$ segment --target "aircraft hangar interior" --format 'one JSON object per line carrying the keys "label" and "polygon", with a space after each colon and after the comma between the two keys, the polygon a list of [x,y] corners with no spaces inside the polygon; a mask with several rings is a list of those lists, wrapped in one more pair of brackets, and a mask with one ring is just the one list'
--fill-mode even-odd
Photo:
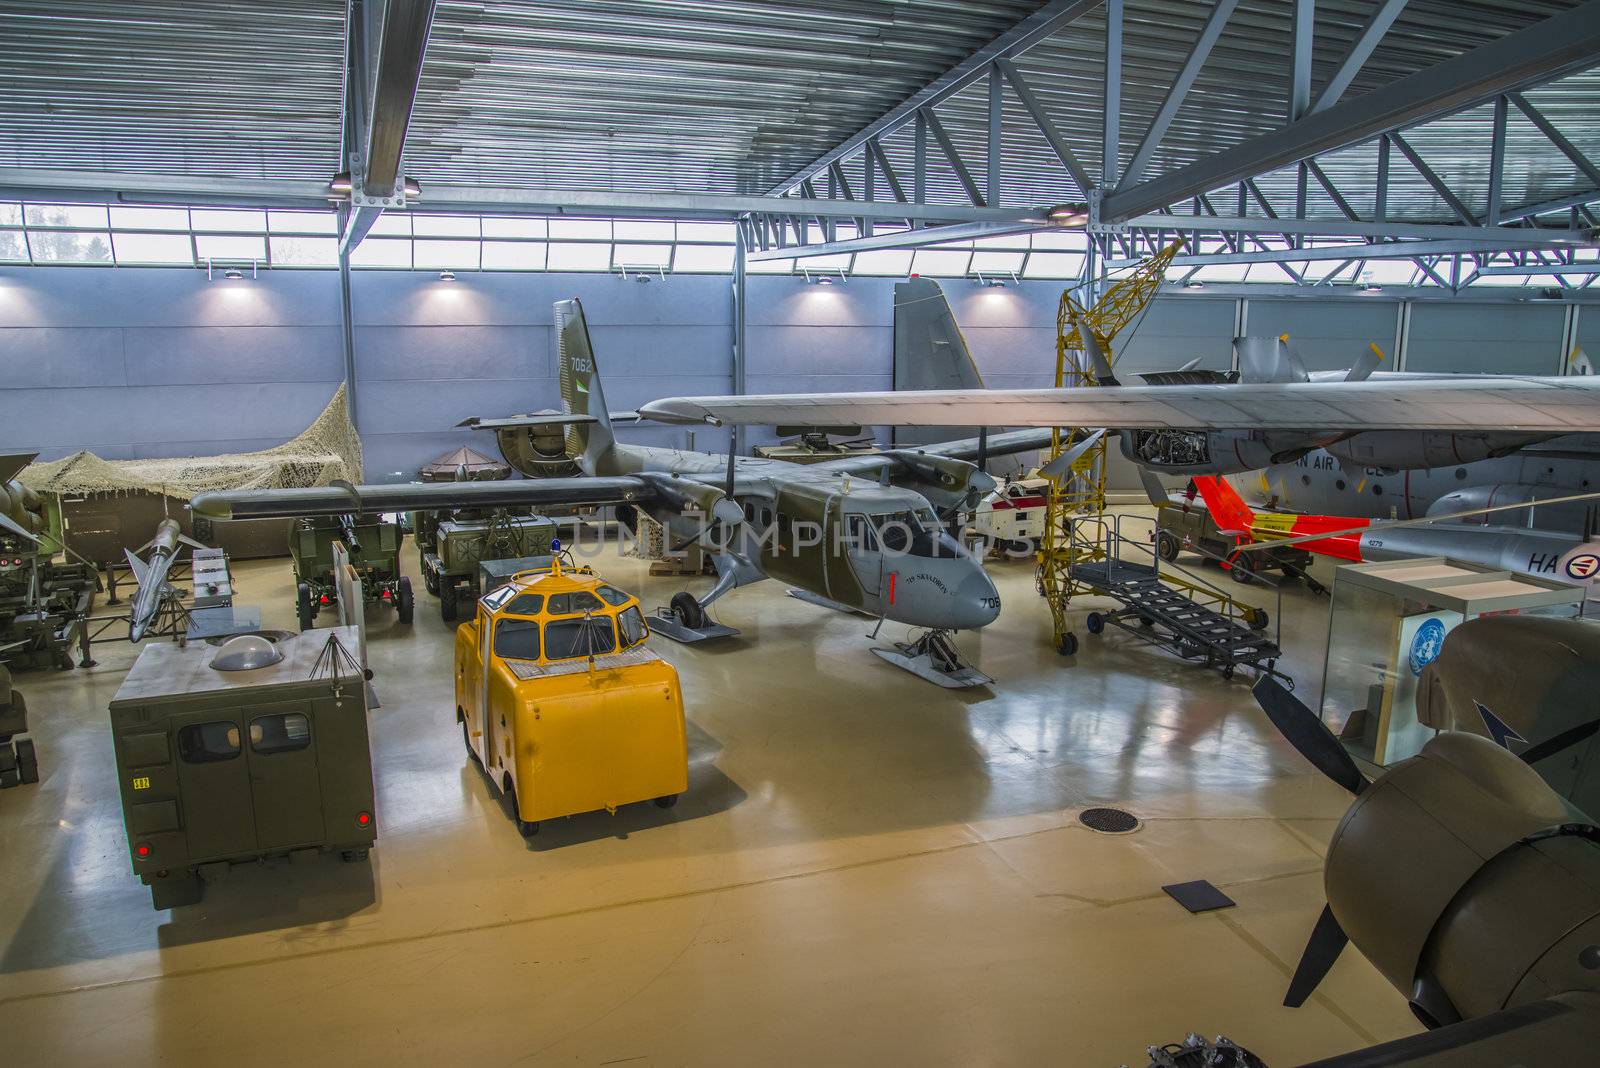
{"label": "aircraft hangar interior", "polygon": [[1600,0],[56,0],[0,0],[0,1063],[11,1065],[414,1064],[895,1064],[1185,1068],[1585,1066],[1600,1046],[1600,634],[1587,607],[1600,590]]}

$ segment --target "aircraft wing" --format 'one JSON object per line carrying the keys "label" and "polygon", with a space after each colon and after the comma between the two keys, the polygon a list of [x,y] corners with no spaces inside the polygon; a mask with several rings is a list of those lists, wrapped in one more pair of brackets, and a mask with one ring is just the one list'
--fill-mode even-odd
{"label": "aircraft wing", "polygon": [[660,496],[649,480],[631,476],[507,480],[479,482],[406,483],[306,488],[204,492],[190,503],[194,514],[217,520],[267,519],[359,513],[523,506],[568,506],[650,502]]}
{"label": "aircraft wing", "polygon": [[1600,377],[1507,377],[1492,379],[1474,378],[1330,383],[1205,384],[1103,388],[951,390],[668,398],[640,406],[641,416],[661,422],[743,425],[789,424],[942,425],[1204,429],[1266,429],[1348,431],[1383,429],[1462,431],[1492,429],[1555,433],[1600,432]]}
{"label": "aircraft wing", "polygon": [[[816,468],[834,471],[876,471],[881,467],[885,456],[920,454],[976,462],[979,454],[979,438],[972,438],[919,446],[906,446],[877,453],[848,456],[817,463]],[[1050,448],[1052,432],[1050,428],[1030,428],[988,435],[984,452],[987,457],[994,457]]]}
{"label": "aircraft wing", "polygon": [[1589,993],[1569,993],[1435,1029],[1408,1037],[1307,1064],[1301,1068],[1522,1068],[1534,1064],[1577,1064],[1592,1059],[1595,1048],[1600,1044],[1600,995]]}

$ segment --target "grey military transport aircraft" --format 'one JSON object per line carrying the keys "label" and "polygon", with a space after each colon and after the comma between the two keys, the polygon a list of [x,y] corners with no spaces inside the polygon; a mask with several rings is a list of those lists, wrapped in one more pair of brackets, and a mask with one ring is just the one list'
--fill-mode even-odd
{"label": "grey military transport aircraft", "polygon": [[965,686],[991,681],[961,660],[949,633],[983,627],[997,619],[1001,598],[979,560],[947,532],[943,517],[974,506],[996,483],[974,460],[1041,449],[1049,444],[1049,431],[1032,429],[809,464],[618,443],[581,306],[574,298],[556,303],[563,414],[515,418],[518,426],[564,426],[568,452],[583,473],[575,477],[498,482],[346,486],[205,493],[191,503],[196,514],[215,519],[246,519],[465,507],[613,504],[645,510],[682,545],[699,542],[712,554],[719,578],[705,597],[679,593],[661,627],[692,641],[708,629],[705,608],[730,590],[771,577],[795,586],[806,600],[926,630],[917,643],[875,651],[886,660],[945,686]]}

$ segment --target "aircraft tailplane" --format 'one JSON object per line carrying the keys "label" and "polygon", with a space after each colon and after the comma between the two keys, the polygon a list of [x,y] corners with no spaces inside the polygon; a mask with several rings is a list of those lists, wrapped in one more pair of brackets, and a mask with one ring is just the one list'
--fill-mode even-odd
{"label": "aircraft tailplane", "polygon": [[1254,513],[1230,483],[1218,476],[1197,476],[1193,480],[1215,524],[1223,533],[1232,535],[1249,534],[1255,519]]}
{"label": "aircraft tailplane", "polygon": [[554,309],[558,338],[559,380],[564,412],[571,415],[588,415],[595,421],[568,425],[565,430],[567,454],[576,459],[592,459],[610,450],[615,442],[610,418],[586,321],[580,300],[572,299],[555,302]]}

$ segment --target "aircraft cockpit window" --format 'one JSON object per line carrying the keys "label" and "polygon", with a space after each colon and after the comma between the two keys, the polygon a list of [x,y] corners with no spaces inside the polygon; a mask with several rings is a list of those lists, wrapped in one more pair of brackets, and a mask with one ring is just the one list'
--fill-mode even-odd
{"label": "aircraft cockpit window", "polygon": [[588,618],[563,620],[547,624],[545,633],[546,655],[549,660],[557,660],[606,654],[613,651],[616,643],[615,632],[610,617],[598,616]]}
{"label": "aircraft cockpit window", "polygon": [[494,642],[494,651],[497,656],[507,659],[538,660],[540,644],[539,625],[536,621],[505,618],[499,620],[495,627]]}
{"label": "aircraft cockpit window", "polygon": [[530,593],[524,593],[511,600],[504,610],[507,614],[518,615],[535,615],[539,613],[543,605],[544,598],[542,594]]}
{"label": "aircraft cockpit window", "polygon": [[600,610],[602,606],[600,600],[587,590],[582,590],[569,593],[551,595],[548,610],[551,615],[563,615]]}
{"label": "aircraft cockpit window", "polygon": [[873,516],[881,542],[889,552],[919,557],[955,556],[955,550],[931,509],[923,509]]}
{"label": "aircraft cockpit window", "polygon": [[859,552],[877,552],[879,548],[876,535],[871,524],[865,515],[857,513],[847,513],[846,518],[846,535],[848,542],[847,548]]}
{"label": "aircraft cockpit window", "polygon": [[617,606],[624,604],[629,600],[629,595],[622,591],[609,585],[600,585],[597,591],[600,597],[610,605]]}

